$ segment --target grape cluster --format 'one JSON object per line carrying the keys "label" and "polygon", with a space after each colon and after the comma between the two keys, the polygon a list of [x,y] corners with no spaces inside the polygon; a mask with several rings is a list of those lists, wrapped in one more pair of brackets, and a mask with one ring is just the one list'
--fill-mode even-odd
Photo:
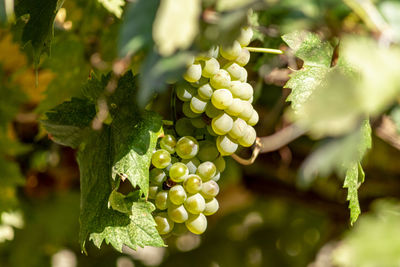
{"label": "grape cluster", "polygon": [[157,229],[160,234],[165,236],[171,233],[178,235],[183,234],[187,229],[194,234],[201,234],[207,229],[207,221],[206,217],[215,213],[219,207],[216,197],[219,191],[218,181],[220,176],[225,167],[225,161],[219,154],[217,149],[213,143],[208,141],[203,141],[199,143],[196,139],[190,136],[186,136],[182,137],[177,141],[173,135],[166,134],[160,141],[159,144],[160,149],[153,152],[151,163],[153,167],[150,171],[150,180],[149,197],[154,203],[157,209],[154,218],[157,225]]}
{"label": "grape cluster", "polygon": [[251,85],[247,82],[247,72],[244,66],[249,62],[250,54],[246,47],[250,42],[254,32],[249,28],[243,28],[239,37],[231,46],[220,46],[206,55],[201,55],[194,59],[193,63],[189,66],[184,76],[185,82],[177,85],[176,90],[176,94],[179,99],[183,101],[182,107],[182,111],[185,116],[177,121],[176,129],[179,135],[191,134],[187,130],[190,126],[201,129],[206,129],[209,135],[216,137],[216,144],[219,152],[224,156],[233,154],[237,150],[238,146],[249,147],[255,142],[256,137],[256,133],[253,127],[259,120],[258,114],[254,109],[252,105],[254,91]]}

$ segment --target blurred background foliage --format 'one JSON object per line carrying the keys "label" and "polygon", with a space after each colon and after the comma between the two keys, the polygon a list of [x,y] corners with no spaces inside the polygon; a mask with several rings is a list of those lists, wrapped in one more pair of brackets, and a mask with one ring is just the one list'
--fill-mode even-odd
{"label": "blurred background foliage", "polygon": [[[158,0],[119,1],[67,0],[56,14],[50,56],[40,56],[43,48],[32,42],[21,48],[20,43],[25,43],[23,29],[26,19],[13,16],[12,1],[0,1],[0,93],[0,266],[117,266],[121,267],[140,266],[313,266],[400,266],[400,207],[400,159],[399,54],[397,45],[400,41],[400,5],[398,1],[334,0],[284,0],[278,1],[214,0],[194,1],[185,12],[200,15],[200,20],[161,13]],[[261,118],[256,130],[259,136],[269,135],[288,125],[293,120],[287,99],[291,89],[283,88],[291,72],[302,68],[302,62],[282,41],[281,36],[297,30],[310,30],[332,46],[331,62],[335,65],[339,54],[363,74],[362,79],[343,87],[342,76],[332,76],[326,92],[297,120],[313,127],[315,122],[323,121],[310,136],[304,136],[277,151],[260,155],[252,166],[242,166],[230,159],[221,180],[220,211],[210,219],[208,231],[201,236],[187,235],[167,240],[168,248],[147,248],[134,251],[127,249],[121,254],[105,244],[100,251],[90,244],[86,255],[81,254],[78,242],[79,214],[79,174],[73,150],[52,143],[37,121],[45,111],[71,97],[80,95],[80,87],[93,72],[102,74],[111,71],[118,73],[131,68],[136,73],[141,73],[139,97],[147,101],[156,92],[152,107],[167,119],[171,118],[169,103],[170,93],[166,81],[173,80],[182,73],[187,57],[199,51],[203,51],[218,43],[228,43],[237,37],[239,26],[249,23],[257,31],[251,46],[277,48],[285,51],[285,55],[252,54],[248,67],[249,79],[255,86],[255,106]],[[347,190],[343,189],[343,174],[330,172],[346,151],[358,146],[353,142],[339,142],[352,133],[366,114],[370,116],[373,131],[372,150],[363,161],[366,178],[358,193],[362,215],[351,228],[346,200]],[[319,174],[300,188],[301,172],[305,162],[314,167]],[[338,147],[334,155],[327,149],[310,160],[309,155],[333,143]],[[171,28],[183,26],[182,19],[191,24],[180,29],[185,35],[170,36]],[[328,122],[350,117],[352,122],[331,126]],[[331,97],[339,99],[345,112],[330,102]],[[15,14],[19,12],[22,1],[15,1]],[[153,19],[157,24],[157,31],[152,31]],[[250,155],[248,150],[240,152],[244,157]],[[187,6],[188,0],[181,0],[180,5]],[[57,6],[63,1],[48,1]],[[130,60],[116,60],[127,55]]]}

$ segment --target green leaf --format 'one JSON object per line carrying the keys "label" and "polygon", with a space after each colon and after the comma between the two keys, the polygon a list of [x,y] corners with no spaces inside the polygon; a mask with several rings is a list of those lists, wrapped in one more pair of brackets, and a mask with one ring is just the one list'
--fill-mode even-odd
{"label": "green leaf", "polygon": [[[26,100],[26,96],[22,93],[20,89],[15,87],[11,87],[6,85],[0,88],[0,130],[4,130],[8,124],[14,117],[19,110],[21,104]],[[1,80],[3,74],[0,72],[0,78]]]}
{"label": "green leaf", "polygon": [[360,164],[356,162],[352,164],[351,165],[346,172],[346,174],[343,187],[348,189],[347,200],[349,201],[350,217],[350,222],[352,226],[357,219],[361,212],[358,199],[358,187],[360,186],[360,182],[359,182],[361,174],[359,174],[359,169],[362,168]]}
{"label": "green leaf", "polygon": [[124,16],[123,23],[121,27],[120,37],[119,44],[119,53],[121,57],[122,57],[128,54],[134,54],[142,48],[152,46],[153,43],[152,38],[152,32],[153,22],[155,18],[159,3],[159,0],[138,0],[138,1],[129,5],[127,10]]}
{"label": "green leaf", "polygon": [[15,0],[15,12],[17,17],[19,17],[28,14],[30,18],[24,27],[22,34],[22,41],[25,46],[28,42],[32,45],[33,51],[34,62],[37,66],[40,60],[40,56],[44,53],[50,54],[50,47],[53,36],[53,27],[55,16],[65,0],[54,0],[38,1],[40,2],[29,0]]}
{"label": "green leaf", "polygon": [[118,18],[120,18],[122,14],[123,10],[123,7],[125,3],[123,0],[98,0],[108,11],[112,13]]}

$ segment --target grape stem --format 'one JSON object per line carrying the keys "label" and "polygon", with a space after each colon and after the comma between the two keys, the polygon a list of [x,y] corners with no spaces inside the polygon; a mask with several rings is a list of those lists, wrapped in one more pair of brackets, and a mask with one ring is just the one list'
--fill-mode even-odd
{"label": "grape stem", "polygon": [[278,54],[283,54],[284,52],[282,50],[276,49],[267,48],[253,47],[244,47],[250,52],[257,52],[261,53]]}

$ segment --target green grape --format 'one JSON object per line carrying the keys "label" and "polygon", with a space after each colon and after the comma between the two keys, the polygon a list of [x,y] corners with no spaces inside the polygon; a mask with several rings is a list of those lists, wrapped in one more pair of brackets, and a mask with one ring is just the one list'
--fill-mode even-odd
{"label": "green grape", "polygon": [[167,209],[167,205],[168,193],[167,191],[160,191],[162,192],[158,192],[155,198],[155,203],[156,207],[160,210],[164,210]]}
{"label": "green grape", "polygon": [[[190,119],[186,118],[180,118],[182,119],[178,119],[176,123],[175,128],[176,131],[179,136],[190,136],[194,134],[194,130],[191,123]],[[176,151],[176,146],[175,149]]]}
{"label": "green grape", "polygon": [[254,143],[256,139],[256,133],[255,129],[251,126],[248,125],[246,128],[245,134],[239,139],[238,140],[239,144],[245,147],[249,147],[254,144]]}
{"label": "green grape", "polygon": [[190,136],[184,136],[179,139],[176,146],[176,152],[180,158],[185,159],[189,159],[195,157],[197,154],[199,149],[199,145],[196,139]]}
{"label": "green grape", "polygon": [[217,147],[221,155],[225,156],[233,154],[237,149],[238,148],[238,144],[233,141],[230,137],[225,135],[226,136],[218,136],[216,141]]}
{"label": "green grape", "polygon": [[169,233],[173,230],[174,226],[174,222],[168,218],[168,216],[166,212],[160,212],[162,213],[158,213],[154,218],[156,224],[156,228],[158,232],[160,235],[164,235]]}
{"label": "green grape", "polygon": [[189,82],[193,83],[197,81],[201,78],[202,69],[200,63],[192,63],[194,64],[190,65],[183,76],[184,79]]}
{"label": "green grape", "polygon": [[188,231],[188,230],[184,223],[175,223],[172,234],[176,236],[181,236],[187,233]]}
{"label": "green grape", "polygon": [[178,162],[172,165],[169,171],[169,175],[171,180],[178,183],[183,182],[188,174],[189,174],[189,171],[187,167],[184,163]]}
{"label": "green grape", "polygon": [[238,41],[234,41],[231,46],[220,46],[220,52],[221,56],[228,60],[234,60],[238,57],[240,53],[242,48],[239,42]]}
{"label": "green grape", "polygon": [[207,227],[207,220],[203,213],[199,213],[201,214],[194,215],[190,215],[188,220],[185,223],[185,224],[189,231],[193,233],[198,235],[203,234]]}
{"label": "green grape", "polygon": [[204,61],[204,63],[202,71],[202,75],[207,78],[209,78],[217,73],[220,68],[219,61],[212,57]]}
{"label": "green grape", "polygon": [[188,167],[190,175],[191,174],[195,174],[198,166],[200,165],[200,162],[198,158],[196,157],[194,157],[190,159],[183,159],[182,162],[183,163]]}
{"label": "green grape", "polygon": [[243,82],[237,81],[232,81],[229,88],[228,88],[231,93],[233,97],[237,98],[241,98],[242,88],[241,89],[242,83]]}
{"label": "green grape", "polygon": [[168,215],[171,220],[177,223],[182,223],[186,221],[188,219],[189,215],[187,211],[183,205],[170,205],[168,208]]}
{"label": "green grape", "polygon": [[253,103],[253,99],[254,99],[252,95],[251,98],[249,100],[245,100],[248,102],[252,104]]}
{"label": "green grape", "polygon": [[171,156],[169,152],[163,149],[158,149],[160,150],[155,151],[152,156],[152,164],[157,168],[162,169],[166,167],[170,164],[171,160]]}
{"label": "green grape", "polygon": [[211,101],[214,106],[218,109],[224,110],[225,109],[229,107],[233,102],[233,97],[231,92],[227,89],[217,89],[219,90],[215,90],[212,96]]}
{"label": "green grape", "polygon": [[233,120],[228,114],[224,113],[218,116],[213,119],[211,124],[214,131],[216,133],[219,135],[223,135],[227,133],[232,129],[233,125]]}
{"label": "green grape", "polygon": [[241,29],[241,32],[237,40],[243,48],[249,45],[253,36],[253,31],[252,29],[248,27],[245,27]]}
{"label": "green grape", "polygon": [[179,205],[183,204],[187,197],[186,192],[182,185],[175,185],[169,190],[168,197],[172,204]]}
{"label": "green grape", "polygon": [[204,121],[201,117],[197,117],[199,118],[195,118],[191,119],[191,121],[192,125],[196,128],[203,129],[205,126],[206,128],[206,123]]}
{"label": "green grape", "polygon": [[192,175],[187,176],[186,180],[183,182],[183,186],[187,193],[188,192],[190,194],[194,194],[200,191],[202,186],[202,182],[201,178],[197,175],[190,174]]}
{"label": "green grape", "polygon": [[223,157],[221,156],[220,156],[215,160],[212,162],[214,163],[216,167],[219,172],[223,172],[225,170],[226,164],[226,163]]}
{"label": "green grape", "polygon": [[250,84],[243,82],[241,88],[241,94],[240,98],[243,100],[248,100],[252,97],[254,92],[253,88]]}
{"label": "green grape", "polygon": [[161,148],[166,150],[167,151],[171,154],[173,154],[175,152],[176,138],[172,135],[168,134],[161,138],[160,142],[160,146]]}
{"label": "green grape", "polygon": [[229,87],[231,80],[230,74],[225,70],[224,69],[220,69],[217,73],[210,78],[210,83],[211,85],[214,89],[229,88]]}
{"label": "green grape", "polygon": [[220,178],[220,174],[221,176],[220,171],[217,170],[216,174],[213,176],[211,180],[216,181],[214,182],[218,182]]}
{"label": "green grape", "polygon": [[209,82],[209,79],[204,77],[201,77],[197,82],[191,83],[192,86],[196,88],[198,88]]}
{"label": "green grape", "polygon": [[191,86],[190,84],[186,83],[181,83],[183,84],[179,84],[176,88],[176,94],[178,98],[182,101],[189,101],[196,93],[196,89]]}
{"label": "green grape", "polygon": [[243,111],[243,107],[242,100],[238,98],[233,98],[232,104],[226,109],[225,110],[226,113],[232,116],[237,116]]}
{"label": "green grape", "polygon": [[244,135],[247,128],[247,123],[243,120],[240,118],[236,118],[233,123],[233,126],[229,133],[228,133],[230,137],[234,138],[232,139],[237,139],[242,137]]}
{"label": "green grape", "polygon": [[201,142],[200,143],[200,147],[199,152],[197,156],[201,161],[212,161],[216,159],[218,157],[219,153],[216,147],[215,142],[207,141],[203,141]]}
{"label": "green grape", "polygon": [[224,69],[227,70],[231,77],[232,82],[234,80],[236,80],[245,81],[247,78],[247,71],[242,67],[236,63],[232,62],[224,66]]}
{"label": "green grape", "polygon": [[252,114],[254,111],[253,107],[250,102],[243,101],[243,109],[242,113],[239,114],[239,117],[244,120],[247,121],[251,118]]}
{"label": "green grape", "polygon": [[257,111],[254,110],[249,120],[247,121],[250,126],[253,126],[257,124],[259,120],[259,116],[257,112]]}
{"label": "green grape", "polygon": [[186,210],[192,214],[198,214],[202,212],[205,208],[205,200],[203,196],[201,194],[197,193],[188,197],[184,203],[184,208],[185,206]]}
{"label": "green grape", "polygon": [[179,159],[175,157],[171,157],[171,163],[163,170],[167,172],[165,173],[169,173],[169,171],[173,164],[179,162]]}
{"label": "green grape", "polygon": [[149,179],[152,184],[156,185],[160,185],[166,180],[166,176],[165,172],[161,169],[154,168],[150,170]]}
{"label": "green grape", "polygon": [[149,191],[148,198],[151,199],[155,199],[158,192],[159,187],[154,185],[152,185],[149,187]]}
{"label": "green grape", "polygon": [[223,111],[219,109],[218,109],[213,105],[209,105],[211,104],[207,105],[205,112],[208,117],[210,118],[214,118],[221,114],[222,112],[223,114]]}
{"label": "green grape", "polygon": [[212,98],[211,97],[213,93],[213,89],[209,83],[207,83],[198,88],[198,94],[200,98],[204,100],[208,100]]}
{"label": "green grape", "polygon": [[211,198],[213,199],[206,200],[206,204],[203,213],[205,216],[209,216],[214,214],[218,211],[219,207],[219,204],[216,198]]}
{"label": "green grape", "polygon": [[195,118],[200,116],[201,115],[192,111],[190,102],[184,102],[182,106],[182,111],[185,116],[189,118]]}
{"label": "green grape", "polygon": [[242,48],[240,53],[238,57],[235,60],[235,62],[239,65],[243,67],[243,66],[247,65],[250,59],[250,53],[246,48]]}
{"label": "green grape", "polygon": [[[204,182],[211,180],[212,178],[216,173],[217,169],[215,165],[210,161],[205,161],[198,166],[196,173],[202,180]],[[204,187],[204,184],[203,185]]]}
{"label": "green grape", "polygon": [[202,113],[205,111],[207,105],[207,101],[202,100],[199,96],[195,96],[191,99],[190,104],[190,109],[195,113],[201,114]]}
{"label": "green grape", "polygon": [[203,184],[200,193],[205,199],[211,199],[218,195],[219,191],[219,187],[217,183],[213,180],[211,180],[204,183]]}
{"label": "green grape", "polygon": [[210,135],[216,137],[214,136],[218,136],[219,135],[215,133],[214,130],[213,130],[211,125],[207,125],[207,130]]}

